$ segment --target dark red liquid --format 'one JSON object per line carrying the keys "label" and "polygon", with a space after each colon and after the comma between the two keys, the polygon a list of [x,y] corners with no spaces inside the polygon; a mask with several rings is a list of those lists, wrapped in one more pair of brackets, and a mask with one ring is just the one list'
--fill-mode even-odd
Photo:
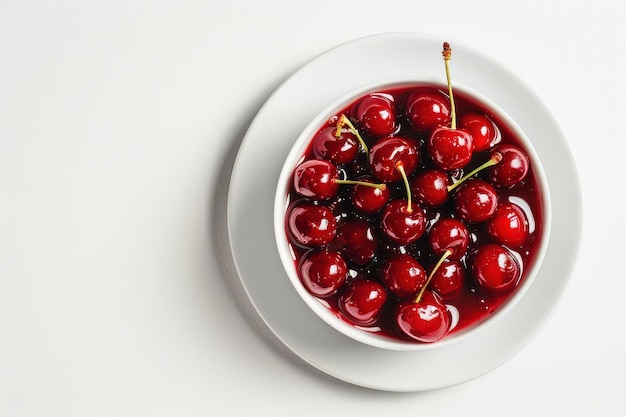
{"label": "dark red liquid", "polygon": [[[509,189],[498,189],[498,199],[500,203],[512,201],[521,206],[525,206],[531,225],[530,237],[519,247],[509,248],[519,260],[523,270],[520,280],[514,289],[504,294],[492,294],[476,284],[468,267],[469,259],[480,245],[494,241],[488,234],[484,223],[466,224],[472,236],[467,253],[460,261],[466,267],[464,287],[460,294],[444,300],[449,309],[458,311],[458,321],[448,334],[455,333],[481,322],[498,310],[526,278],[527,272],[535,261],[536,255],[543,232],[542,203],[541,191],[531,162],[529,172],[522,182]],[[424,207],[428,221],[426,233],[416,242],[404,246],[396,244],[385,238],[383,233],[378,233],[379,247],[374,259],[363,267],[347,262],[351,273],[347,280],[368,279],[382,282],[379,276],[379,263],[390,252],[407,253],[415,257],[429,273],[439,258],[432,253],[427,241],[428,228],[437,220],[444,217],[456,217],[451,197],[443,206],[436,208]],[[395,135],[413,138],[420,144],[421,161],[419,167],[411,173],[410,178],[422,171],[435,168],[428,156],[424,145],[429,132],[417,133],[411,128],[404,113],[403,98],[417,86],[413,86],[376,91],[393,98],[397,117],[398,129]],[[467,94],[455,90],[456,115],[458,120],[467,113],[474,113],[486,116],[494,122],[501,134],[497,144],[511,144],[525,150],[525,145],[504,122],[492,111]],[[313,203],[329,206],[333,211],[339,224],[349,218],[364,219],[379,227],[380,214],[368,215],[358,212],[352,205],[350,198],[353,186],[342,186],[337,197],[329,201]],[[408,339],[395,328],[393,315],[399,300],[390,293],[380,320],[367,331],[406,341]],[[354,161],[338,166],[342,175],[351,180],[371,173],[364,153],[360,152]],[[450,172],[450,178],[455,181],[490,158],[490,149],[474,154],[469,165],[462,169]],[[319,300],[339,317],[349,322],[343,315],[337,303],[340,293],[331,297]],[[341,114],[350,115],[353,107],[360,99],[356,99],[353,103],[330,117],[325,125],[320,126],[319,130],[335,125]],[[406,198],[406,191],[402,181],[387,184],[391,191],[391,199]],[[302,255],[311,249],[292,244],[297,270]],[[291,188],[288,201],[290,206],[309,201],[300,196]],[[447,87],[421,84],[419,88],[431,88],[447,93]],[[301,160],[316,158],[309,145]],[[479,172],[475,177],[488,181],[487,171]],[[328,250],[342,250],[332,242],[327,246]],[[375,139],[363,135],[370,148]]]}

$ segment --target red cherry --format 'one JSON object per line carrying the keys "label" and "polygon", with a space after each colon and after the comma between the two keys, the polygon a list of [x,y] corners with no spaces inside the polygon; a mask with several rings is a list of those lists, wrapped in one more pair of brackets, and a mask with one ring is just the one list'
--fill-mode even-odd
{"label": "red cherry", "polygon": [[344,317],[351,322],[357,325],[370,326],[374,324],[380,317],[388,296],[384,287],[378,282],[362,279],[357,279],[350,282],[339,298],[338,306]]}
{"label": "red cherry", "polygon": [[486,150],[498,143],[501,138],[499,130],[493,121],[487,117],[488,116],[472,113],[468,113],[459,119],[459,127],[469,132],[472,137],[474,150],[476,152],[481,152]]}
{"label": "red cherry", "polygon": [[381,229],[385,235],[397,244],[404,245],[414,242],[422,236],[425,230],[426,222],[426,215],[424,211],[421,207],[414,205],[410,211],[407,209],[408,201],[403,199],[398,199],[392,201],[385,206],[381,215]]}
{"label": "red cherry", "polygon": [[302,204],[291,209],[288,216],[288,226],[292,239],[296,244],[307,247],[317,247],[329,244],[335,238],[337,229],[337,223],[330,209],[326,207],[322,206],[307,204]]}
{"label": "red cherry", "polygon": [[384,182],[390,182],[402,179],[402,175],[398,169],[398,165],[402,165],[407,175],[408,175],[416,168],[419,161],[419,154],[414,142],[410,139],[399,137],[385,137],[376,142],[369,152],[369,160],[372,173],[380,180]]}
{"label": "red cherry", "polygon": [[465,269],[460,261],[446,259],[433,274],[430,285],[434,291],[438,294],[445,300],[450,299],[458,295],[462,290],[465,277]]}
{"label": "red cherry", "polygon": [[347,220],[339,226],[337,234],[337,240],[343,245],[343,252],[346,258],[357,265],[362,266],[370,262],[375,256],[378,249],[378,239],[375,227],[365,220]]}
{"label": "red cherry", "polygon": [[455,193],[455,210],[458,216],[463,220],[469,222],[481,222],[486,220],[493,215],[498,205],[498,198],[495,189],[488,183],[484,181],[476,179],[470,179]]}
{"label": "red cherry", "polygon": [[[351,199],[353,206],[359,211],[366,214],[373,214],[377,212],[385,206],[389,200],[390,196],[390,192],[389,188],[376,188],[357,184],[354,187]],[[369,182],[373,180],[361,178],[360,181]]]}
{"label": "red cherry", "polygon": [[353,109],[352,115],[361,129],[370,136],[378,138],[390,135],[396,132],[397,128],[395,107],[391,96],[373,93],[365,97],[358,102]]}
{"label": "red cherry", "polygon": [[396,323],[399,329],[407,336],[418,341],[426,343],[431,343],[441,339],[448,331],[450,327],[450,315],[440,297],[436,294],[430,291],[425,291],[418,302],[412,301],[401,303],[396,310]]}
{"label": "red cherry", "polygon": [[426,272],[419,262],[409,254],[392,254],[383,261],[380,268],[380,275],[383,283],[392,294],[400,298],[406,298],[415,296],[425,283],[427,278]]}
{"label": "red cherry", "polygon": [[505,292],[510,290],[517,285],[521,276],[521,268],[518,262],[510,251],[504,246],[497,244],[485,244],[478,249],[472,259],[471,266],[472,273],[478,284],[483,288],[489,291],[499,293]]}
{"label": "red cherry", "polygon": [[500,204],[493,215],[486,223],[486,229],[489,235],[495,239],[499,243],[513,247],[522,245],[529,238],[529,229],[528,220],[525,213],[518,205],[509,202]]}
{"label": "red cherry", "polygon": [[300,262],[299,271],[299,275],[302,282],[306,289],[313,295],[318,297],[325,298],[334,295],[345,282],[348,274],[348,269],[345,260],[337,253],[320,250],[313,250],[304,255]]}
{"label": "red cherry", "polygon": [[340,129],[340,135],[338,138],[335,134],[338,128],[331,126],[327,126],[319,131],[312,141],[312,152],[316,158],[329,160],[334,163],[339,165],[348,163],[354,159],[359,149],[359,143],[355,134],[346,128]]}
{"label": "red cherry", "polygon": [[442,169],[448,171],[462,168],[470,162],[473,150],[473,142],[470,133],[463,129],[457,129],[456,118],[456,109],[451,81],[449,63],[452,51],[448,43],[444,41],[442,54],[444,58],[450,106],[450,124],[449,125],[439,127],[433,130],[427,142],[427,151],[430,157],[437,166]]}
{"label": "red cherry", "polygon": [[470,234],[465,224],[458,220],[453,218],[442,218],[435,223],[431,228],[428,235],[429,244],[434,254],[439,256],[443,255],[446,251],[451,251],[447,259],[460,260],[465,254],[469,245],[470,238]]}
{"label": "red cherry", "polygon": [[294,188],[296,192],[306,198],[318,200],[328,200],[335,196],[339,190],[339,184],[335,182],[338,176],[338,171],[335,165],[328,161],[317,159],[312,159],[304,162],[297,166],[294,172],[293,179]]}
{"label": "red cherry", "polygon": [[334,164],[327,160],[311,159],[301,163],[294,171],[293,178],[293,185],[296,192],[302,196],[312,200],[329,200],[337,195],[341,184],[361,185],[367,187],[386,189],[386,184],[376,184],[369,182],[365,182],[343,179],[339,178],[339,172]]}
{"label": "red cherry", "polygon": [[449,194],[448,188],[449,184],[448,174],[440,170],[428,170],[417,174],[411,181],[411,188],[414,198],[420,203],[429,207],[438,207],[442,205],[448,200]]}
{"label": "red cherry", "polygon": [[465,130],[446,127],[439,127],[434,130],[427,142],[427,152],[434,163],[441,169],[448,171],[465,167],[471,161],[473,149],[473,141],[471,135]]}
{"label": "red cherry", "polygon": [[502,160],[490,170],[490,180],[495,186],[504,188],[513,186],[523,180],[528,173],[530,164],[528,156],[519,148],[512,145],[506,145],[502,144],[495,147],[492,152],[500,152],[502,155]]}
{"label": "red cherry", "polygon": [[405,112],[410,124],[415,131],[422,133],[431,131],[436,127],[448,125],[450,122],[450,115],[449,100],[447,96],[441,92],[437,90],[425,88],[420,88],[410,93],[407,97],[405,103]]}

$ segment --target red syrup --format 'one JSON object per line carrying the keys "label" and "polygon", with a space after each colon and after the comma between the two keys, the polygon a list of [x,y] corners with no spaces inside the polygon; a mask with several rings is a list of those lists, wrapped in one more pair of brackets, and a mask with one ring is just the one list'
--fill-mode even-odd
{"label": "red syrup", "polygon": [[[338,230],[347,221],[369,222],[378,245],[371,260],[365,263],[351,261],[345,241],[339,232],[337,238],[321,246],[305,246],[295,240],[286,222],[286,233],[290,242],[296,268],[299,272],[302,258],[309,251],[327,251],[342,254],[348,267],[347,279],[339,291],[327,298],[317,298],[339,318],[356,327],[390,338],[422,343],[409,338],[398,329],[395,317],[398,305],[412,298],[399,298],[387,290],[387,299],[376,322],[364,326],[353,321],[343,313],[340,303],[342,292],[353,280],[370,280],[384,285],[380,270],[382,262],[393,253],[408,254],[415,258],[429,274],[439,259],[428,244],[428,231],[439,219],[449,217],[458,218],[454,204],[454,196],[460,187],[450,191],[450,197],[443,205],[433,208],[414,202],[424,210],[426,217],[426,231],[418,240],[404,245],[392,242],[381,230],[381,211],[369,213],[356,209],[352,201],[353,185],[341,185],[338,195],[329,200],[314,200],[302,196],[291,186],[288,196],[287,219],[292,208],[305,204],[329,207],[335,218]],[[521,275],[513,288],[499,294],[481,287],[473,276],[471,262],[478,248],[485,244],[498,243],[487,231],[486,222],[464,222],[471,236],[468,248],[460,260],[463,270],[464,279],[461,289],[443,299],[452,317],[452,326],[444,337],[470,328],[487,319],[501,308],[526,278],[527,272],[535,262],[543,231],[542,200],[540,186],[531,162],[527,174],[522,181],[510,186],[495,187],[499,204],[511,202],[521,207],[527,216],[529,233],[527,239],[520,245],[513,247],[505,245],[519,264]],[[437,168],[425,149],[430,130],[414,129],[406,112],[405,98],[417,90],[446,95],[447,87],[433,84],[421,84],[376,91],[377,95],[385,96],[394,108],[396,129],[391,135],[414,140],[419,156],[418,165],[408,176],[410,180],[421,172]],[[454,94],[458,120],[469,114],[485,116],[495,125],[496,137],[487,148],[473,153],[470,163],[462,168],[447,172],[451,184],[490,158],[495,145],[512,144],[528,154],[525,145],[509,126],[490,109],[464,91],[456,89]],[[339,177],[349,179],[365,178],[371,182],[376,182],[365,153],[362,148],[352,160],[337,165]],[[348,116],[369,148],[380,138],[372,136],[366,129],[361,129],[354,115],[359,104],[368,98],[369,94],[359,98],[329,118],[325,124],[319,127],[318,134],[336,126],[342,114]],[[389,200],[406,199],[406,188],[402,180],[386,182],[390,195]],[[299,162],[317,158],[313,146],[314,136]],[[486,168],[471,177],[490,182],[490,169]],[[435,291],[431,282],[427,287],[429,291]],[[371,235],[367,247],[372,247]],[[350,244],[360,244],[351,240]]]}

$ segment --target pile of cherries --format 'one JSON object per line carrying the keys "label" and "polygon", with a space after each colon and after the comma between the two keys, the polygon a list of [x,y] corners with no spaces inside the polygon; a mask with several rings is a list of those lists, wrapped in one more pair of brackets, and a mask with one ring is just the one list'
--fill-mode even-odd
{"label": "pile of cherries", "polygon": [[361,97],[333,116],[316,133],[294,171],[285,216],[286,229],[301,282],[308,291],[350,324],[394,338],[429,343],[484,320],[505,301],[524,278],[524,270],[533,262],[541,234],[541,198],[532,166],[520,140],[493,112],[468,95],[453,95],[449,80],[449,45],[443,44],[449,86],[415,85],[380,90]]}

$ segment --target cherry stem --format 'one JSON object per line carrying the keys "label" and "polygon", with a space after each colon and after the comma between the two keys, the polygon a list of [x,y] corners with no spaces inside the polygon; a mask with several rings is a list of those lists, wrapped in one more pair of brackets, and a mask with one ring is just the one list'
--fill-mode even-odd
{"label": "cherry stem", "polygon": [[407,175],[406,174],[403,164],[399,162],[395,164],[396,168],[400,173],[403,179],[405,185],[407,196],[407,203],[406,212],[411,213],[412,213],[412,200],[410,187]]}
{"label": "cherry stem", "polygon": [[382,184],[372,183],[364,181],[337,179],[335,179],[332,181],[338,184],[351,185],[358,185],[367,186],[381,190],[385,190],[386,188],[386,184]]}
{"label": "cherry stem", "polygon": [[337,125],[335,132],[335,137],[339,138],[341,135],[341,129],[346,125],[350,131],[355,135],[360,143],[366,154],[369,152],[368,148],[364,140],[358,131],[349,119],[343,114],[342,114],[338,120]]}
{"label": "cherry stem", "polygon": [[487,161],[464,176],[458,181],[452,184],[447,187],[449,193],[456,188],[465,181],[480,171],[484,169],[497,164],[502,160],[502,154],[499,152],[494,152],[491,156],[491,158]]}
{"label": "cherry stem", "polygon": [[425,291],[428,286],[434,275],[441,265],[454,251],[447,249],[442,255],[433,269],[430,273],[425,283],[416,297],[413,303],[418,303],[421,299]]}
{"label": "cherry stem", "polygon": [[444,42],[443,46],[443,50],[442,54],[444,59],[449,96],[451,111],[451,129],[456,129],[456,114],[454,98],[452,89],[450,71],[449,62],[451,58],[451,48],[448,42]]}

